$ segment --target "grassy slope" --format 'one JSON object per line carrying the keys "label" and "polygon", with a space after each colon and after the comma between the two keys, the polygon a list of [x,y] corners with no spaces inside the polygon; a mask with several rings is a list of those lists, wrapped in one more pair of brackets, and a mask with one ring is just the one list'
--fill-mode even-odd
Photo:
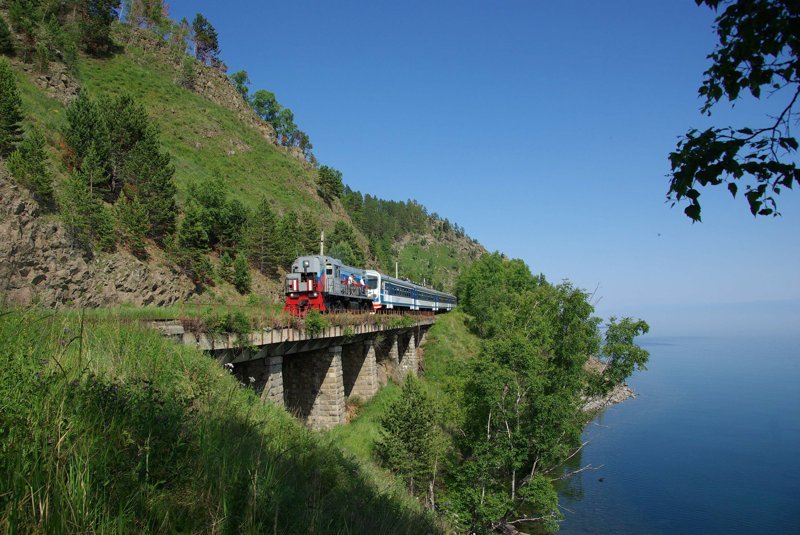
{"label": "grassy slope", "polygon": [[240,122],[235,113],[173,83],[174,71],[171,67],[160,63],[140,50],[133,48],[126,54],[118,55],[106,60],[84,59],[79,65],[80,78],[85,88],[95,95],[106,94],[132,93],[142,101],[152,118],[158,122],[161,128],[163,142],[174,159],[179,195],[183,196],[191,181],[204,182],[216,172],[221,173],[231,187],[234,195],[247,205],[254,207],[262,196],[268,196],[280,210],[294,209],[314,213],[328,225],[334,216],[314,192],[313,178],[308,168],[267,141],[254,129]]}
{"label": "grassy slope", "polygon": [[283,411],[261,401],[203,353],[167,342],[156,334],[133,325],[123,326],[115,322],[87,323],[84,332],[76,316],[37,312],[0,314],[0,454],[0,532],[140,532],[417,533],[438,531],[432,520],[407,499],[390,488],[378,490],[360,464],[331,448],[326,438],[305,429]]}

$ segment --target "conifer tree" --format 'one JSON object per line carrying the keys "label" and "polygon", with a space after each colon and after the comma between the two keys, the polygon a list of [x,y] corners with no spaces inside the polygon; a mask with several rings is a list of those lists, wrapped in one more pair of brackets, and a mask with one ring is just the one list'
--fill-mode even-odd
{"label": "conifer tree", "polygon": [[240,253],[236,255],[233,266],[234,270],[234,285],[241,295],[250,292],[252,282],[249,268],[249,264],[246,255]]}
{"label": "conifer tree", "polygon": [[204,227],[203,220],[202,208],[194,202],[189,202],[184,209],[184,217],[179,226],[177,236],[177,241],[180,248],[189,251],[199,251],[206,252],[208,249],[208,236]]}
{"label": "conifer tree", "polygon": [[438,433],[436,413],[432,402],[422,389],[420,383],[412,376],[408,376],[403,385],[401,396],[390,404],[381,420],[380,438],[376,445],[376,452],[384,464],[394,472],[399,474],[406,482],[412,494],[427,486],[434,474]]}
{"label": "conifer tree", "polygon": [[149,219],[146,208],[139,200],[135,194],[131,199],[124,195],[115,205],[123,239],[130,249],[133,254],[140,258],[144,258],[147,256],[145,240],[150,227]]}
{"label": "conifer tree", "polygon": [[47,167],[47,157],[45,151],[46,140],[40,131],[35,127],[30,130],[17,149],[9,158],[8,165],[11,172],[16,179],[32,191],[41,204],[48,206],[53,206],[53,179]]}
{"label": "conifer tree", "polygon": [[192,23],[195,43],[195,50],[196,58],[205,64],[212,64],[218,61],[219,47],[217,32],[208,20],[202,14],[198,13]]}
{"label": "conifer tree", "polygon": [[36,42],[36,35],[38,28],[38,22],[42,20],[43,16],[41,7],[38,1],[34,0],[11,0],[9,7],[9,21],[16,32],[20,33],[22,37],[21,49],[23,57],[26,61],[30,61]]}
{"label": "conifer tree", "polygon": [[99,103],[107,127],[110,145],[109,158],[110,156],[111,190],[116,193],[122,188],[122,169],[128,156],[135,146],[148,135],[150,121],[143,105],[128,94],[113,99],[107,98],[101,99]]}
{"label": "conifer tree", "polygon": [[110,158],[111,144],[105,118],[98,105],[86,92],[82,91],[66,110],[67,126],[63,135],[69,150],[65,157],[65,162],[70,169],[80,169],[84,159],[92,146],[100,165],[107,180],[96,182],[100,184],[106,182],[109,190],[110,186],[108,168],[108,163]]}
{"label": "conifer tree", "polygon": [[302,243],[302,250],[301,254],[311,254],[318,251],[321,231],[321,229],[316,219],[310,214],[305,214],[303,218],[301,239]]}
{"label": "conifer tree", "polygon": [[0,59],[0,156],[4,157],[11,153],[22,138],[22,123],[21,100],[14,74],[9,65],[5,60]]}
{"label": "conifer tree", "polygon": [[77,240],[87,246],[95,242],[101,250],[110,251],[114,249],[116,242],[116,234],[113,216],[109,208],[92,193],[89,188],[91,178],[86,174],[91,172],[96,160],[87,158],[87,163],[81,171],[72,173],[65,182],[64,190],[61,205],[64,218]]}
{"label": "conifer tree", "polygon": [[202,208],[195,201],[191,201],[185,206],[184,217],[178,228],[176,239],[177,247],[177,262],[194,280],[196,285],[201,286],[211,283],[213,274],[213,270],[207,256],[208,246],[208,236],[204,228]]}
{"label": "conifer tree", "polygon": [[95,55],[108,53],[113,45],[111,34],[111,25],[118,18],[120,6],[120,0],[79,0],[77,4],[80,20],[79,24],[81,43],[86,51]]}
{"label": "conifer tree", "polygon": [[342,181],[342,173],[336,169],[322,165],[318,172],[318,190],[322,198],[329,204],[334,200],[342,196],[344,192],[344,187]]}
{"label": "conifer tree", "polygon": [[126,190],[129,195],[137,195],[147,210],[150,225],[149,236],[160,242],[175,229],[177,207],[175,198],[177,191],[173,178],[175,170],[168,153],[162,152],[156,127],[150,124],[143,137],[128,154],[122,171],[122,175]]}
{"label": "conifer tree", "polygon": [[170,48],[172,52],[173,58],[176,63],[182,61],[187,52],[191,35],[191,31],[188,20],[184,17],[179,22],[175,24],[170,36]]}
{"label": "conifer tree", "polygon": [[0,17],[0,54],[9,55],[13,55],[14,49],[13,40],[8,26],[5,20],[1,14]]}
{"label": "conifer tree", "polygon": [[99,196],[101,192],[97,188],[98,185],[105,185],[107,181],[107,176],[99,156],[95,149],[94,145],[90,145],[86,154],[83,159],[83,163],[78,173],[80,177],[84,180],[90,193],[94,195]]}
{"label": "conifer tree", "polygon": [[276,217],[265,196],[261,201],[252,215],[248,227],[248,237],[247,241],[248,249],[251,258],[261,272],[265,273],[275,267],[277,252],[277,224]]}
{"label": "conifer tree", "polygon": [[220,263],[219,274],[222,279],[232,284],[234,283],[234,263],[233,259],[227,252],[223,252],[220,258]]}
{"label": "conifer tree", "polygon": [[279,220],[276,243],[276,256],[275,260],[278,267],[288,267],[300,254],[302,249],[299,239],[302,233],[302,228],[294,211],[289,211]]}

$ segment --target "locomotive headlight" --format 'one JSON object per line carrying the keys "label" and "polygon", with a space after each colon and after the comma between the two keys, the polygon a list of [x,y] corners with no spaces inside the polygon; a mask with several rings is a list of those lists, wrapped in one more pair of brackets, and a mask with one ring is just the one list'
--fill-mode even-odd
{"label": "locomotive headlight", "polygon": [[308,268],[309,266],[310,265],[308,260],[304,260],[302,263],[304,268]]}
{"label": "locomotive headlight", "polygon": [[310,294],[311,298],[317,298],[318,296],[318,292],[313,292]]}

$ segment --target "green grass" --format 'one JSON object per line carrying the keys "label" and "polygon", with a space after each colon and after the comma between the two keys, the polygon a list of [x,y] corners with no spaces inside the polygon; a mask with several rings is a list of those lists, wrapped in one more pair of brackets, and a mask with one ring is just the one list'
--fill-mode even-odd
{"label": "green grass", "polygon": [[361,463],[330,446],[329,439],[304,428],[282,410],[262,402],[211,359],[190,348],[174,345],[149,330],[112,321],[81,324],[75,315],[31,310],[0,313],[0,525],[0,532],[50,532],[333,533],[422,533],[439,531],[431,519],[391,487],[379,488]]}
{"label": "green grass", "polygon": [[363,461],[372,462],[375,443],[379,437],[379,428],[378,421],[390,403],[400,396],[400,388],[392,382],[383,388],[370,400],[360,407],[357,416],[350,424],[332,429],[329,434],[336,444]]}
{"label": "green grass", "polygon": [[401,274],[414,281],[421,282],[425,279],[427,283],[449,291],[453,291],[456,279],[461,269],[468,265],[470,261],[460,254],[451,246],[444,244],[431,243],[424,246],[412,243],[404,247],[399,253],[399,269]]}
{"label": "green grass", "polygon": [[213,103],[202,96],[175,85],[173,69],[132,48],[127,54],[117,55],[109,59],[83,58],[79,64],[80,78],[84,87],[94,95],[116,95],[126,92],[134,95],[143,103],[151,117],[160,124],[163,143],[173,157],[180,199],[184,199],[189,183],[206,181],[216,172],[222,173],[234,196],[252,209],[264,195],[272,200],[280,211],[293,209],[327,216],[322,223],[332,222],[332,214],[314,193],[313,176],[307,165],[289,156],[266,140],[254,129],[240,121],[236,113]]}

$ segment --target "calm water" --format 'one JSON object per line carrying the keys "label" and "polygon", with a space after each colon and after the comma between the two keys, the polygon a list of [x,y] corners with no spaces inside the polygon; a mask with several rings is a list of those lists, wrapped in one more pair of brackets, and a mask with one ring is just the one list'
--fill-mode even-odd
{"label": "calm water", "polygon": [[574,476],[560,488],[566,518],[560,533],[573,534],[703,534],[800,533],[800,335],[800,328],[797,334],[783,337],[748,335],[717,337],[646,337],[641,342],[651,353],[649,369],[629,381],[640,397],[608,409],[587,428],[584,438],[592,440],[572,469],[589,464],[602,469],[586,471]]}

